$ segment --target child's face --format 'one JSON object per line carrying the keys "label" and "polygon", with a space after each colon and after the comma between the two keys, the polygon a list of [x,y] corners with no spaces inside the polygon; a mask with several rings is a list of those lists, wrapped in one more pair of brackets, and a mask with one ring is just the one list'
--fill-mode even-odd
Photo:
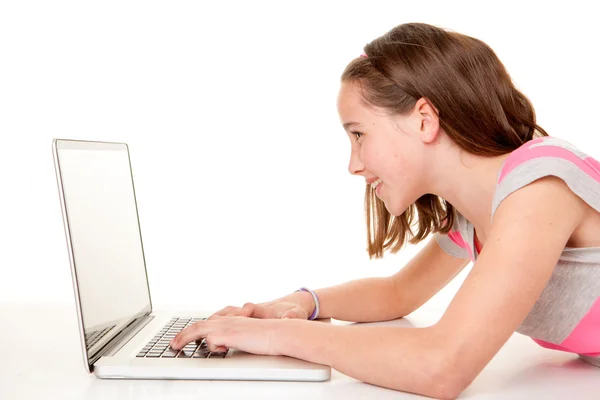
{"label": "child's face", "polygon": [[380,181],[376,188],[375,193],[385,204],[388,211],[393,215],[399,216],[422,195],[418,193],[419,188],[423,186],[420,160],[422,160],[422,147],[418,138],[418,116],[401,117],[397,116],[390,117],[380,109],[369,107],[363,104],[359,85],[351,82],[344,82],[341,87],[338,99],[338,110],[341,121],[351,141],[351,154],[349,166],[350,173],[364,177],[367,183]]}

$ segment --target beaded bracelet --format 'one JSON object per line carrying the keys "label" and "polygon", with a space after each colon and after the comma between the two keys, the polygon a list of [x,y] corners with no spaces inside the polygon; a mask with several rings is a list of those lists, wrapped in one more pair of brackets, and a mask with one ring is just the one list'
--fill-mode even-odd
{"label": "beaded bracelet", "polygon": [[314,291],[308,288],[304,287],[303,287],[298,290],[295,292],[301,291],[305,291],[311,294],[313,297],[315,304],[315,308],[313,312],[309,318],[307,319],[312,320],[317,319],[319,312],[319,301],[318,297]]}

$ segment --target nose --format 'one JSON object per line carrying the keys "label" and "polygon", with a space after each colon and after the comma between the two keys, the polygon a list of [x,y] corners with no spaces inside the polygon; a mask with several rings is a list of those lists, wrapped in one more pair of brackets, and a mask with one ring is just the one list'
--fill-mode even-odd
{"label": "nose", "polygon": [[351,174],[355,175],[359,175],[360,173],[364,171],[365,168],[363,163],[360,158],[359,153],[355,146],[352,147],[352,148],[349,166],[348,165],[348,170]]}

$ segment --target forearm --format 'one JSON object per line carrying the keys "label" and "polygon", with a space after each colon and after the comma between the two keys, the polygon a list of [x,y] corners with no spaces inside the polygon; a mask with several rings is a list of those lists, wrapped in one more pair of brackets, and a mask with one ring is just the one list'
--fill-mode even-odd
{"label": "forearm", "polygon": [[[393,281],[385,276],[355,280],[334,286],[315,290],[320,302],[319,318],[332,318],[345,321],[358,322],[370,322],[392,320],[404,316],[402,304],[398,301],[398,296]],[[314,308],[314,301],[309,293],[304,292],[295,294],[301,298],[310,315]]]}
{"label": "forearm", "polygon": [[410,328],[371,326],[344,326],[325,323],[300,320],[284,320],[273,340],[277,353],[329,366],[346,375],[364,382],[392,389],[434,397],[452,397],[456,391],[451,373],[451,360],[444,356],[443,341],[435,332],[433,328]]}

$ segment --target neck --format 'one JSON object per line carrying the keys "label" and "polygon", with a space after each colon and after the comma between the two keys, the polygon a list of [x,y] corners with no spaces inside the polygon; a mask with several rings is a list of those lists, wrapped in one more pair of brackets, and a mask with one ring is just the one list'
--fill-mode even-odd
{"label": "neck", "polygon": [[500,156],[490,157],[475,156],[456,148],[445,155],[436,156],[441,162],[436,164],[435,168],[429,176],[436,177],[430,184],[431,189],[430,193],[440,196],[454,206],[474,227],[480,242],[484,243],[491,227],[491,210],[493,197],[496,189],[498,175],[503,162],[511,154],[509,153]]}

